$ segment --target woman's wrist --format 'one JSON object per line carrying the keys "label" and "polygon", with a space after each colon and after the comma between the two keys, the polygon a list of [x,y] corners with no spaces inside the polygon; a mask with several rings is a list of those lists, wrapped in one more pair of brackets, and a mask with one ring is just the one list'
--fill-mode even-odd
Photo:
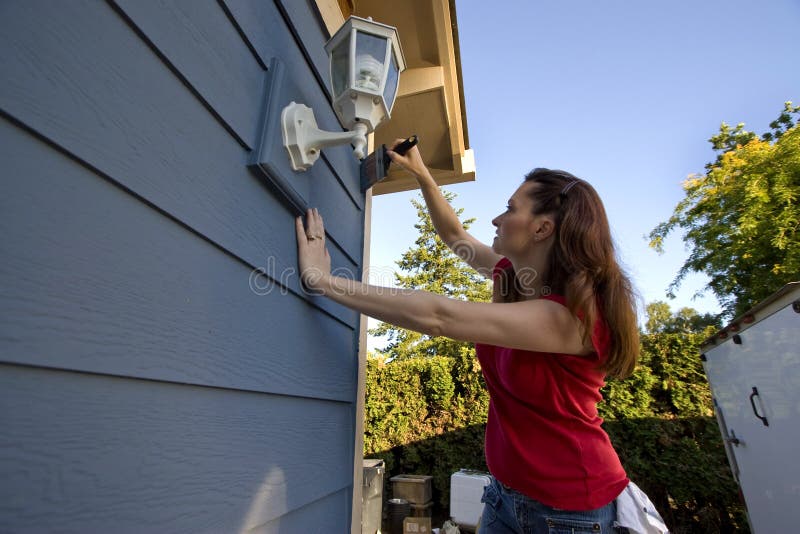
{"label": "woman's wrist", "polygon": [[325,295],[325,294],[331,283],[331,277],[330,273],[326,273],[317,269],[309,269],[301,274],[302,283],[305,289],[312,294],[317,295]]}
{"label": "woman's wrist", "polygon": [[420,186],[432,184],[435,185],[435,181],[432,176],[430,172],[427,168],[423,168],[423,170],[418,173],[412,173]]}
{"label": "woman's wrist", "polygon": [[309,278],[308,282],[304,282],[305,289],[310,295],[317,296],[323,296],[345,305],[352,307],[353,303],[349,301],[364,290],[359,290],[362,284],[347,277],[337,276],[327,273],[321,273]]}

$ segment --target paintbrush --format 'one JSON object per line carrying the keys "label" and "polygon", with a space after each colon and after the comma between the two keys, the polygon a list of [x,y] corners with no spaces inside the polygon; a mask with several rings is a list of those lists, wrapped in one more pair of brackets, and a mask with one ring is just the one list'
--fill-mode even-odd
{"label": "paintbrush", "polygon": [[[364,159],[361,163],[360,167],[361,189],[364,192],[371,187],[386,177],[391,161],[387,153],[387,148],[385,144]],[[403,155],[414,146],[418,143],[418,135],[412,135],[397,145],[392,150],[398,154]]]}

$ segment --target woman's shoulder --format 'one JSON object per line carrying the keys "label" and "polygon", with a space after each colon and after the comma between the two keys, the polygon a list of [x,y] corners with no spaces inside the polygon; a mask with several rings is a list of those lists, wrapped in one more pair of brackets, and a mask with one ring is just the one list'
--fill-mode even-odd
{"label": "woman's shoulder", "polygon": [[563,295],[549,292],[549,289],[543,289],[542,294],[540,298],[558,303],[565,307],[568,307],[566,297]]}
{"label": "woman's shoulder", "polygon": [[[607,358],[610,345],[610,339],[611,333],[607,323],[598,306],[598,312],[595,317],[590,338],[590,342],[593,349],[593,357],[602,362]],[[554,293],[540,296],[543,300],[547,300],[558,303],[566,308],[569,308],[567,300],[564,295]],[[576,315],[578,320],[583,321],[584,314],[582,310],[578,310]]]}

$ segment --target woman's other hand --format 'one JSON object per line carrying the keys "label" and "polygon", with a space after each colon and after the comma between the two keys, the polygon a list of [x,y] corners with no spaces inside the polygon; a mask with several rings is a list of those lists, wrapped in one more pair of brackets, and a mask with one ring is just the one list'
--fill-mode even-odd
{"label": "woman's other hand", "polygon": [[428,170],[422,159],[418,146],[414,146],[403,155],[397,153],[391,150],[406,139],[396,139],[390,147],[388,147],[387,153],[390,158],[395,164],[399,165],[419,179],[430,175]]}
{"label": "woman's other hand", "polygon": [[306,226],[303,225],[302,217],[296,217],[296,229],[298,248],[298,263],[301,279],[307,288],[312,290],[321,289],[323,280],[330,276],[331,264],[330,256],[325,245],[325,233],[323,219],[316,208],[309,208],[306,215]]}

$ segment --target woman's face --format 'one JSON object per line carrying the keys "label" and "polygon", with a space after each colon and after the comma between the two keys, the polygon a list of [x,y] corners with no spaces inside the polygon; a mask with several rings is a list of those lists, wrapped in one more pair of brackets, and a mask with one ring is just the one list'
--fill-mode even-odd
{"label": "woman's face", "polygon": [[497,228],[496,235],[492,247],[495,252],[510,257],[515,257],[525,254],[530,251],[532,246],[539,240],[542,220],[544,216],[534,214],[534,205],[531,195],[531,189],[538,186],[532,182],[528,182],[521,185],[509,200],[507,210],[492,220],[492,224]]}

